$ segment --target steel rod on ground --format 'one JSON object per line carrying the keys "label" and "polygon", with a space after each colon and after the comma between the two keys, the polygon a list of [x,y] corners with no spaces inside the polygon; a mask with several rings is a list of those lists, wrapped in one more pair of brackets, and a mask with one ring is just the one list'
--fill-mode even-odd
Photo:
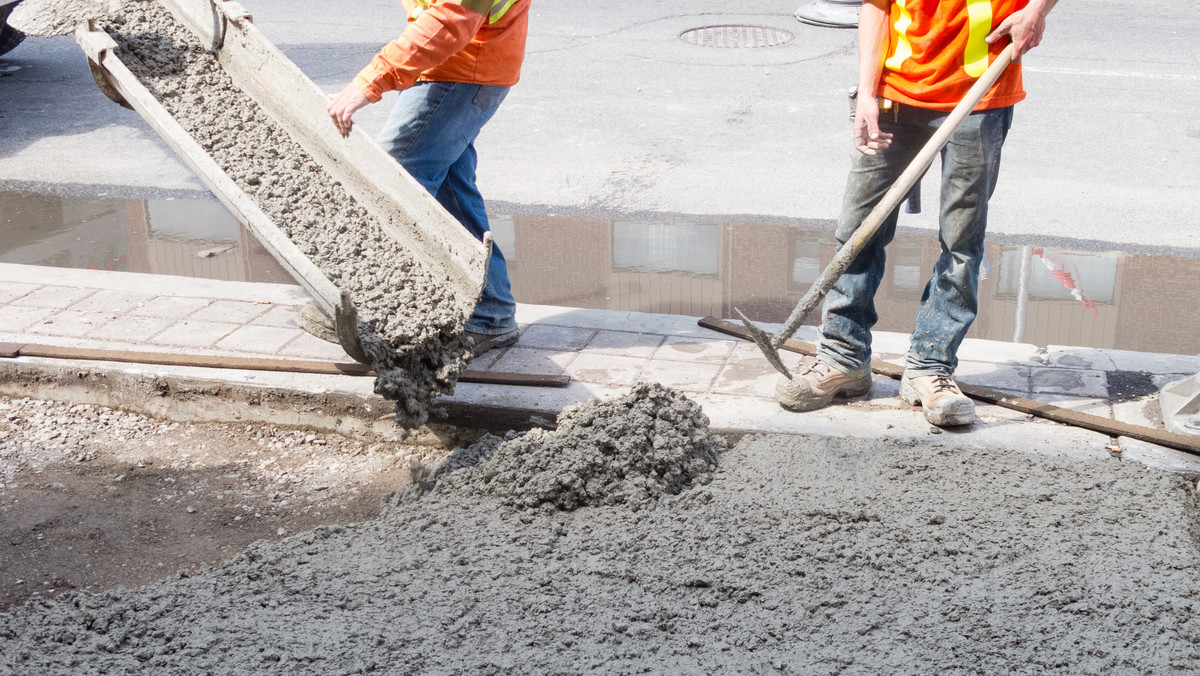
{"label": "steel rod on ground", "polygon": [[[207,355],[196,355],[65,347],[61,346],[17,343],[0,343],[0,358],[29,357],[103,361],[160,365],[334,375],[375,376],[375,372],[364,364],[349,362],[335,362]],[[459,378],[460,382],[487,384],[544,387],[567,387],[572,379],[568,375],[555,376],[466,370]]]}

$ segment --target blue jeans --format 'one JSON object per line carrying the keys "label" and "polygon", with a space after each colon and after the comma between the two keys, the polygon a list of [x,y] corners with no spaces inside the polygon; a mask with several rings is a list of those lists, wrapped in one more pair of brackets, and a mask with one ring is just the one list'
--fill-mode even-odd
{"label": "blue jeans", "polygon": [[[509,88],[452,82],[419,82],[414,86],[401,92],[377,140],[442,206],[474,236],[481,241],[489,228],[485,206],[476,184],[477,155],[474,142],[482,127],[493,115],[508,93]],[[516,328],[515,306],[505,259],[498,246],[493,246],[485,285],[482,296],[466,326],[467,331],[492,335],[505,333]]]}
{"label": "blue jeans", "polygon": [[[940,224],[941,253],[923,293],[904,371],[910,376],[952,375],[957,365],[956,352],[976,316],[979,269],[983,258],[988,201],[996,186],[1002,146],[1012,121],[1012,107],[972,113],[957,129],[942,152]],[[899,208],[895,209],[826,296],[821,327],[820,359],[846,372],[859,372],[870,367],[870,331],[878,318],[873,299],[885,271],[885,248],[894,236]],[[894,110],[880,110],[880,130],[894,134],[890,148],[868,157],[855,150],[836,236],[843,245],[947,117],[948,113],[900,105]]]}

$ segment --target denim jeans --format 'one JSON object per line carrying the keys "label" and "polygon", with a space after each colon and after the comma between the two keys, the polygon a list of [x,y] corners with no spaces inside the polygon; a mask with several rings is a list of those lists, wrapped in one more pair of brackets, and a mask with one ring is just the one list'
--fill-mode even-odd
{"label": "denim jeans", "polygon": [[[973,113],[959,126],[942,152],[940,232],[941,253],[923,293],[904,371],[910,376],[952,375],[957,365],[956,352],[976,316],[979,269],[983,258],[988,201],[996,186],[1002,146],[1013,118],[1011,106]],[[871,329],[878,319],[874,299],[885,270],[885,248],[894,236],[899,208],[895,209],[826,296],[821,327],[820,359],[849,373],[869,368],[871,356]],[[890,147],[874,156],[865,156],[855,149],[836,236],[843,245],[947,117],[948,113],[900,105],[894,110],[880,110],[880,130],[894,134]]]}
{"label": "denim jeans", "polygon": [[[507,95],[509,88],[452,82],[419,82],[414,86],[401,92],[377,141],[457,220],[476,238],[482,240],[489,227],[485,206],[476,184],[477,155],[474,143],[476,137]],[[504,333],[516,328],[515,307],[505,259],[499,247],[493,246],[485,285],[482,296],[466,326],[467,331],[492,335]]]}

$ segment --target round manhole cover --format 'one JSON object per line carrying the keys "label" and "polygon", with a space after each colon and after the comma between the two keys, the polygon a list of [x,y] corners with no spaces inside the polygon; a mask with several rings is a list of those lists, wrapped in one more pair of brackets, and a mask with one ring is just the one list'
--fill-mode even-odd
{"label": "round manhole cover", "polygon": [[771,47],[784,44],[794,39],[794,35],[788,31],[768,26],[740,25],[716,25],[687,30],[680,35],[680,39],[686,43],[702,47],[737,48]]}

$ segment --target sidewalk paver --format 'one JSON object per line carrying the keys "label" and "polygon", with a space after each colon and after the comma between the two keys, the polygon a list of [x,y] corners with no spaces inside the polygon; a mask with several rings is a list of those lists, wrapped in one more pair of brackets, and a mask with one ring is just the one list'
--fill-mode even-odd
{"label": "sidewalk paver", "polygon": [[207,322],[196,320],[185,320],[176,323],[151,338],[149,342],[156,344],[173,345],[184,347],[201,347],[210,348],[239,328],[240,324]]}
{"label": "sidewalk paver", "polygon": [[130,311],[130,315],[171,319],[182,319],[190,316],[209,305],[212,301],[200,298],[175,297],[169,296],[158,296],[137,307]]}
{"label": "sidewalk paver", "polygon": [[56,312],[52,310],[45,310],[50,314],[35,325],[27,329],[32,334],[73,337],[79,338],[88,336],[100,328],[110,320],[110,316],[95,312],[84,312],[73,310],[64,310]]}
{"label": "sidewalk paver", "polygon": [[94,293],[93,289],[54,285],[56,286],[44,286],[18,296],[9,302],[13,305],[60,309],[64,309]]}
{"label": "sidewalk paver", "polygon": [[[639,381],[657,381],[693,395],[718,428],[759,432],[903,437],[936,433],[977,443],[1058,453],[1105,454],[1109,439],[1103,434],[1037,421],[1022,413],[991,405],[978,405],[979,421],[967,430],[932,430],[918,410],[898,398],[898,381],[877,375],[870,393],[815,412],[785,412],[773,399],[779,376],[754,344],[697,326],[697,318],[519,304],[518,317],[523,333],[516,346],[488,352],[472,362],[472,370],[573,377],[570,386],[560,389],[461,383],[446,403],[536,411],[547,425],[564,406],[625,389]],[[170,353],[350,361],[341,348],[298,330],[295,320],[307,297],[296,287],[105,272],[46,269],[0,264],[0,341]],[[1125,370],[1147,371],[1155,385],[1175,380],[1193,366],[1200,371],[1200,358],[1080,348],[1050,347],[972,341],[957,374],[961,381],[1116,420],[1162,429],[1155,395],[1118,403],[1108,392],[1108,374]],[[170,366],[181,373],[258,386],[274,382],[296,388],[336,389],[369,395],[371,385],[351,376],[299,377],[294,375]],[[1183,454],[1143,443],[1133,454],[1147,463],[1178,469],[1195,463]],[[902,365],[908,335],[876,332],[877,355]],[[820,338],[815,327],[803,326],[795,338],[809,343]],[[804,357],[784,350],[779,356],[795,371]]]}

